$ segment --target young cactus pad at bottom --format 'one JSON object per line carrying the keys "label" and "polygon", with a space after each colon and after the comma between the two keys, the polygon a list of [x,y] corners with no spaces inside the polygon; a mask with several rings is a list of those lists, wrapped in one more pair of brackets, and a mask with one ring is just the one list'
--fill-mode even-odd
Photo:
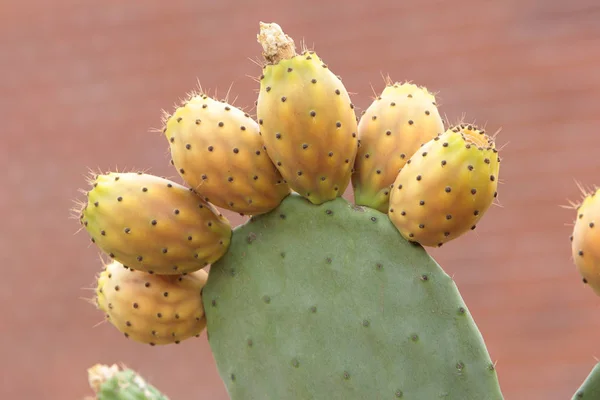
{"label": "young cactus pad at bottom", "polygon": [[130,369],[121,369],[116,365],[109,366],[98,364],[88,369],[88,377],[90,385],[96,394],[96,400],[170,400],[147,382],[143,378]]}
{"label": "young cactus pad at bottom", "polygon": [[317,206],[293,193],[271,212],[256,217],[234,230],[231,245],[226,255],[212,266],[203,293],[209,341],[219,372],[225,383],[231,399],[423,399],[460,399],[497,400],[502,398],[495,370],[480,333],[453,281],[421,247],[404,240],[384,213],[351,204],[341,197]]}

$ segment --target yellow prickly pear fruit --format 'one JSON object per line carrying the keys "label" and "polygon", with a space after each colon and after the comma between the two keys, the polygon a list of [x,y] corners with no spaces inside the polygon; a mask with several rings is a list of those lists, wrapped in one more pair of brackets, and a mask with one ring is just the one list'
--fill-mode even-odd
{"label": "yellow prickly pear fruit", "polygon": [[401,84],[390,82],[375,101],[370,105],[362,116],[358,125],[358,136],[360,141],[352,179],[356,204],[370,207],[384,213],[388,212],[390,187],[407,160],[425,143],[444,132],[444,125],[437,108],[435,97],[423,87],[408,83]]}
{"label": "yellow prickly pear fruit", "polygon": [[183,275],[166,275],[150,274],[142,271],[129,269],[117,261],[109,263],[97,279],[96,300],[98,308],[104,312],[108,321],[127,337],[138,342],[153,345],[161,345],[175,343],[200,334],[206,325],[201,294],[202,289],[206,283],[208,276],[206,271],[200,270]]}
{"label": "yellow prickly pear fruit", "polygon": [[419,243],[424,246],[439,246],[462,235],[466,232],[475,228],[478,222],[489,208],[497,195],[497,190],[500,159],[493,139],[473,125],[462,124],[450,129],[426,143],[407,162],[400,172],[391,188],[389,218],[406,240]]}
{"label": "yellow prickly pear fruit", "polygon": [[291,191],[263,149],[263,142],[259,132],[259,125],[245,112],[227,103],[215,100],[205,95],[194,95],[165,120],[164,133],[169,141],[173,163],[183,180],[207,201],[217,206],[244,214],[257,215],[274,209]]}
{"label": "yellow prickly pear fruit", "polygon": [[348,93],[341,81],[313,51],[299,55],[295,53],[293,41],[283,33],[277,24],[261,24],[259,40],[264,49],[263,55],[267,62],[260,80],[260,90],[257,105],[257,114],[266,151],[290,187],[314,204],[320,204],[342,195],[350,180],[358,145],[356,115]]}
{"label": "yellow prickly pear fruit", "polygon": [[218,260],[226,251],[230,243],[232,231],[229,221],[217,211],[211,204],[206,202],[188,188],[166,179],[143,173],[111,173],[98,175],[91,181],[92,187],[87,194],[87,199],[80,214],[80,221],[98,247],[116,260],[133,269],[160,274],[179,274],[198,270]]}
{"label": "yellow prickly pear fruit", "polygon": [[585,283],[589,285],[597,295],[600,295],[600,190],[599,188],[594,191],[586,194],[583,200],[577,208],[577,214],[571,238],[571,243],[572,255],[576,266]]}

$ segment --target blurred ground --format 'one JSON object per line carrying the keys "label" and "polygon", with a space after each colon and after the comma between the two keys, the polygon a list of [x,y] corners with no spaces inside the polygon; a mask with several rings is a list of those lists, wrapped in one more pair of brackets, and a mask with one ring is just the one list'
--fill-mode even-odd
{"label": "blurred ground", "polygon": [[[2,322],[0,399],[82,399],[87,393],[86,368],[97,362],[121,362],[135,368],[175,400],[227,399],[204,336],[175,346],[150,348],[126,340],[108,324],[96,326],[103,316],[85,301],[101,263],[85,232],[74,236],[79,224],[67,217],[88,168],[139,168],[180,181],[168,163],[167,144],[162,136],[148,131],[160,126],[161,108],[169,109],[200,81],[203,87],[224,96],[231,87],[231,98],[252,112],[258,85],[247,75],[258,76],[261,70],[249,60],[261,56],[256,37],[259,21],[277,21],[297,41],[305,39],[343,79],[359,111],[368,107],[374,92],[383,89],[382,73],[396,80],[411,80],[437,92],[441,112],[455,123],[463,114],[493,131],[503,128],[497,140],[504,146],[499,201],[473,232],[431,253],[454,277],[483,334],[495,361],[506,399],[569,399],[600,355],[600,299],[583,286],[571,261],[568,238],[573,212],[558,207],[579,196],[574,180],[599,185],[600,67],[600,5],[590,0],[452,1],[430,0],[394,2],[379,1],[207,1],[81,2],[73,0],[21,2],[6,0],[0,6],[0,114],[3,134],[0,149],[0,259],[4,273],[0,285],[0,301],[8,315]],[[241,219],[228,213],[235,225]]]}

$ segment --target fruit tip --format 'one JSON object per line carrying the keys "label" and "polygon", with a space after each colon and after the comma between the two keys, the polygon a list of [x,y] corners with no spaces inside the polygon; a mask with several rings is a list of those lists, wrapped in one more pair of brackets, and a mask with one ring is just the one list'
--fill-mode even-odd
{"label": "fruit tip", "polygon": [[276,23],[265,23],[261,21],[259,24],[260,30],[257,36],[257,40],[261,45],[263,49],[262,55],[268,64],[275,64],[282,60],[291,58],[296,55],[295,46],[293,39],[283,32],[282,28]]}

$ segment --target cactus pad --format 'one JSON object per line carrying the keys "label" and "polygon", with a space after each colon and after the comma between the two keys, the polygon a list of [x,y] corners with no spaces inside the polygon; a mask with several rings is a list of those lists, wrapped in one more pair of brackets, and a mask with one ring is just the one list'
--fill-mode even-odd
{"label": "cactus pad", "polygon": [[134,371],[130,369],[122,369],[115,365],[110,366],[106,365],[98,364],[88,369],[88,378],[90,385],[96,394],[96,400],[168,400],[168,397],[159,392],[156,388],[149,384],[139,375]]}
{"label": "cactus pad", "polygon": [[572,400],[595,400],[600,398],[600,363],[597,363],[582,384],[575,394],[573,395]]}
{"label": "cactus pad", "polygon": [[403,239],[386,215],[375,210],[353,205],[342,198],[316,205],[293,193],[271,212],[256,217],[234,230],[228,253],[212,266],[203,293],[209,340],[218,368],[232,400],[245,399],[467,399],[490,400],[502,399],[495,370],[481,335],[454,282],[420,246]]}

